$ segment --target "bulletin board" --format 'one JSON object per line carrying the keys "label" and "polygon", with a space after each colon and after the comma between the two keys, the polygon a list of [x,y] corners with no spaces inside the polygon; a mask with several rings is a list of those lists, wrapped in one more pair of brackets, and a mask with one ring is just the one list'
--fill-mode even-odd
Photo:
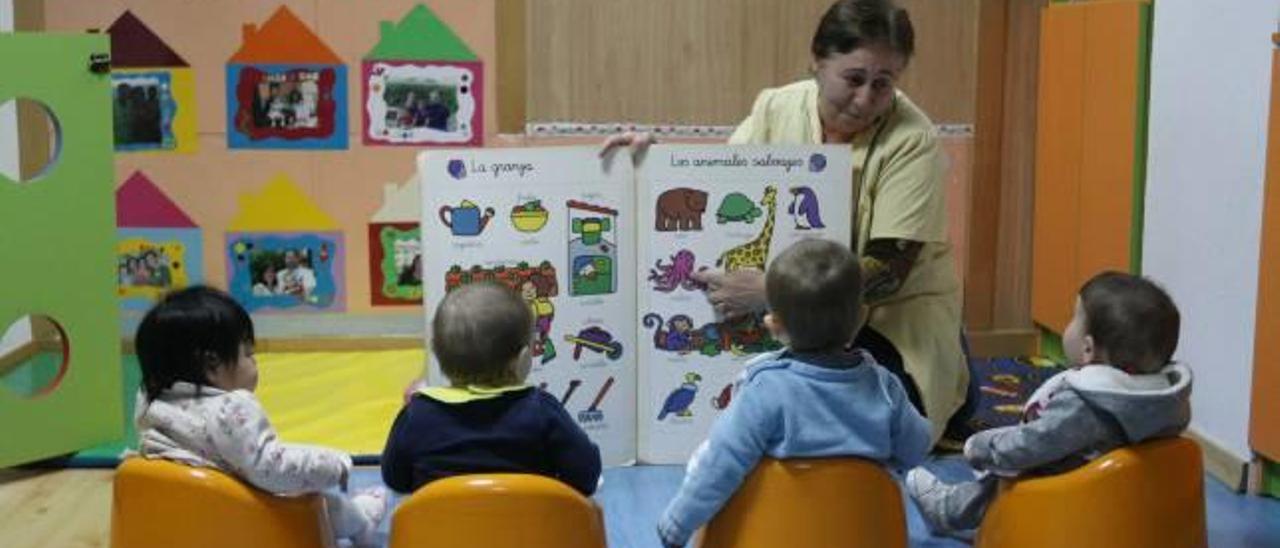
{"label": "bulletin board", "polygon": [[[284,174],[319,209],[328,213],[345,240],[345,261],[339,274],[345,286],[343,309],[348,315],[408,314],[407,306],[376,303],[372,296],[368,225],[384,204],[383,187],[388,184],[400,184],[413,177],[415,147],[367,144],[361,135],[365,106],[361,66],[373,54],[389,52],[393,58],[400,43],[382,44],[384,35],[414,14],[421,22],[420,4],[426,7],[438,26],[432,29],[453,34],[435,41],[444,60],[458,62],[458,41],[470,52],[469,65],[483,81],[495,80],[495,0],[461,2],[400,0],[353,2],[346,0],[305,0],[225,2],[172,2],[165,0],[107,0],[89,3],[73,0],[44,0],[44,18],[46,30],[83,32],[93,28],[105,33],[127,10],[186,63],[193,86],[196,142],[180,150],[118,153],[115,158],[115,184],[120,185],[139,170],[201,227],[203,282],[225,288],[230,282],[225,237],[243,197],[260,191],[267,181]],[[346,90],[344,103],[336,107],[346,115],[345,148],[254,149],[228,147],[227,69],[234,57],[252,48],[244,26],[253,24],[255,32],[268,32],[282,5],[342,63]],[[483,86],[476,90],[476,108],[492,112],[497,106],[494,86]],[[475,132],[476,141],[491,142],[496,134],[496,116],[486,116]]]}

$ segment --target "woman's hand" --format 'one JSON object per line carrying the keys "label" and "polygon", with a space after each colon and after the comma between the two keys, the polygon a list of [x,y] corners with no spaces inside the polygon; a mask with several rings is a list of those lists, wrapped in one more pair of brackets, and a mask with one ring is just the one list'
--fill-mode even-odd
{"label": "woman's hand", "polygon": [[696,281],[707,284],[707,297],[719,319],[728,320],[740,318],[754,313],[763,312],[767,307],[765,292],[765,277],[763,272],[755,269],[746,269],[727,272],[715,271],[705,271],[695,272],[692,276]]}
{"label": "woman's hand", "polygon": [[610,156],[614,150],[620,147],[629,147],[632,152],[632,157],[634,162],[638,163],[649,147],[657,142],[651,133],[645,132],[625,132],[625,133],[614,135],[607,138],[604,142],[598,155],[602,158],[606,158]]}

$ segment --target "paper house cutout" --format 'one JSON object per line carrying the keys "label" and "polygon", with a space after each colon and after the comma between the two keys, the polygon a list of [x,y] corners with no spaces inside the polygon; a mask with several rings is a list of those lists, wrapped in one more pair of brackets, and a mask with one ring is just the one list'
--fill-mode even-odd
{"label": "paper house cutout", "polygon": [[417,4],[397,23],[382,21],[379,28],[380,40],[366,56],[362,64],[363,111],[362,132],[364,144],[373,145],[430,145],[479,146],[483,144],[483,64],[459,37],[425,5]]}
{"label": "paper house cutout", "polygon": [[384,199],[382,205],[370,221],[377,223],[420,222],[422,209],[421,188],[418,177],[414,175],[403,184],[388,183],[384,185],[383,190]]}
{"label": "paper house cutout", "polygon": [[249,23],[242,27],[242,45],[227,63],[227,134],[229,148],[320,149],[347,149],[346,68],[339,57],[287,7],[281,6],[261,27]]}
{"label": "paper house cutout", "polygon": [[230,58],[229,63],[253,64],[274,64],[279,63],[337,65],[343,64],[341,58],[331,49],[304,23],[286,6],[281,6],[260,28],[253,24],[245,24],[242,28],[242,47]]}
{"label": "paper house cutout", "polygon": [[117,226],[121,228],[198,228],[194,221],[166,195],[145,175],[136,170],[116,192],[117,208]]}
{"label": "paper house cutout", "polygon": [[156,152],[195,152],[197,139],[197,125],[193,74],[187,62],[132,12],[126,10],[107,30],[111,38],[112,79],[114,137],[116,150],[123,152],[151,151]]}
{"label": "paper house cutout", "polygon": [[141,172],[135,172],[116,190],[117,232],[116,254],[117,264],[117,292],[123,309],[144,310],[166,292],[200,283],[204,280],[203,265],[203,244],[201,231],[190,217]]}
{"label": "paper house cutout", "polygon": [[272,179],[257,193],[242,195],[239,200],[240,210],[228,226],[228,230],[241,231],[318,231],[339,230],[340,226],[335,220],[322,210],[286,174],[279,174]]}
{"label": "paper house cutout", "polygon": [[380,39],[373,49],[366,55],[366,59],[379,60],[426,60],[463,62],[479,60],[471,49],[442,21],[425,4],[417,4],[397,23],[386,21],[380,21]]}
{"label": "paper house cutout", "polygon": [[417,305],[422,303],[421,262],[421,241],[419,230],[422,204],[421,199],[421,187],[416,174],[403,184],[388,183],[383,186],[383,204],[373,217],[368,227],[369,262],[371,303],[375,306],[394,305]]}
{"label": "paper house cutout", "polygon": [[173,68],[189,66],[185,60],[138,18],[130,11],[126,10],[107,30],[111,38],[111,60],[113,68]]}
{"label": "paper house cutout", "polygon": [[240,196],[240,210],[229,225],[226,237],[227,283],[229,292],[250,311],[325,312],[340,311],[345,308],[345,243],[338,223],[320,208],[285,174],[273,178],[258,192]]}

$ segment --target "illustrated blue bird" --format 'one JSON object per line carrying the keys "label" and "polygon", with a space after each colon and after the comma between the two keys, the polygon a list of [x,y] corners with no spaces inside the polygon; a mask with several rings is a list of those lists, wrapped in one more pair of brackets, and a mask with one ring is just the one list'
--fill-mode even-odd
{"label": "illustrated blue bird", "polygon": [[668,414],[673,413],[683,417],[691,415],[688,409],[695,399],[698,388],[697,382],[701,381],[702,377],[696,373],[690,372],[683,377],[685,382],[668,395],[657,419],[661,422]]}

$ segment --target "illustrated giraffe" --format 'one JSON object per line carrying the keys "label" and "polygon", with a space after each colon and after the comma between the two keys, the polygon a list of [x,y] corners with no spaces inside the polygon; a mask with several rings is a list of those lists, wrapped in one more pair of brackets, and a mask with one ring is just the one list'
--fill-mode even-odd
{"label": "illustrated giraffe", "polygon": [[721,254],[716,263],[716,267],[723,267],[725,271],[730,271],[742,269],[753,269],[764,270],[767,262],[775,220],[777,190],[775,186],[767,186],[760,204],[765,207],[767,211],[766,218],[760,234],[752,240],[728,250]]}

